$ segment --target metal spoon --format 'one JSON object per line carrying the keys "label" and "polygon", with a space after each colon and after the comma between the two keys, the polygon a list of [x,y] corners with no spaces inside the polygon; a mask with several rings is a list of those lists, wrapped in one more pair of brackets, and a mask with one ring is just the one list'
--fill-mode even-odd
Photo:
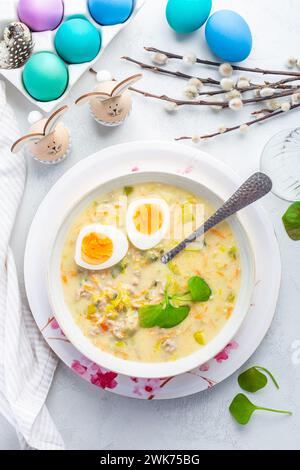
{"label": "metal spoon", "polygon": [[200,227],[184,240],[171,250],[162,256],[161,261],[164,265],[168,263],[191,243],[218,224],[237,212],[260,199],[270,192],[272,188],[272,181],[268,176],[261,172],[257,172],[244,182],[239,188],[214,214]]}

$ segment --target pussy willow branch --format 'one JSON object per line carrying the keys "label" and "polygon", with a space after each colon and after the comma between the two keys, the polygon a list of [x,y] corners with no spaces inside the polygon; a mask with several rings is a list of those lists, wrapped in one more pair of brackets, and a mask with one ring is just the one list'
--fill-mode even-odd
{"label": "pussy willow branch", "polygon": [[270,110],[266,108],[258,110],[252,112],[251,115],[255,115],[253,116],[257,115],[267,113],[265,114],[270,114],[274,112],[273,110]]}
{"label": "pussy willow branch", "polygon": [[[287,112],[280,110],[279,111],[275,111],[260,118],[243,123],[232,127],[228,127],[224,132],[220,132],[220,131],[210,134],[199,136],[201,140],[202,139],[210,139],[215,137],[221,135],[235,131],[239,129],[243,125],[252,126],[259,123],[280,115],[283,114],[287,114]],[[191,136],[182,136],[180,137],[175,139],[176,141],[185,140],[191,140],[194,138]],[[291,110],[292,110],[296,109],[300,107],[300,104],[296,105],[292,105]]]}
{"label": "pussy willow branch", "polygon": [[168,102],[176,104],[178,106],[182,106],[186,105],[193,106],[218,106],[222,108],[224,108],[228,107],[228,103],[217,101],[211,101],[211,102],[203,100],[197,100],[191,101],[193,100],[181,100],[170,97],[166,95],[158,95],[145,91],[131,87],[129,89],[134,92],[142,95],[147,98],[151,98]]}
{"label": "pussy willow branch", "polygon": [[[171,76],[182,79],[189,80],[193,78],[199,79],[203,84],[210,85],[220,86],[221,82],[210,77],[203,78],[195,75],[191,75],[178,71],[174,71],[154,65],[148,64],[126,56],[120,57],[127,61],[135,64],[142,68],[142,69],[161,74]],[[287,85],[287,83],[296,81],[300,80],[300,76],[298,77],[292,77],[288,78],[275,82],[265,82],[261,84],[256,84],[251,82],[251,86],[245,89],[237,87],[235,88],[242,93],[258,89],[261,89],[267,86],[277,89],[290,89],[294,88],[290,85]],[[213,96],[228,93],[224,90],[218,90],[214,91],[199,92],[199,96]]]}
{"label": "pussy willow branch", "polygon": [[[231,64],[234,70],[256,73],[266,75],[277,75],[296,76],[300,77],[300,72],[283,70],[274,70],[258,68],[258,67],[254,68],[234,65]],[[183,60],[183,56],[173,53],[165,51],[152,47],[143,47],[148,52],[160,53],[166,55],[168,58],[173,59]],[[218,67],[222,64],[219,62],[205,60],[198,58],[195,60],[200,64],[207,65],[215,67]]]}
{"label": "pussy willow branch", "polygon": [[140,66],[143,69],[151,71],[155,73],[156,73],[173,76],[179,78],[188,80],[194,78],[200,79],[199,80],[203,83],[209,85],[220,85],[219,81],[209,77],[205,78],[194,75],[190,75],[179,71],[173,71],[161,67],[148,64],[139,61],[129,57],[125,56],[124,56],[120,58]]}
{"label": "pussy willow branch", "polygon": [[[228,102],[221,101],[191,100],[181,100],[170,97],[166,95],[158,95],[145,91],[131,87],[130,90],[134,92],[142,95],[147,98],[151,98],[161,100],[167,102],[175,103],[178,106],[217,106],[223,109],[230,107]],[[255,97],[257,98],[246,99],[242,100],[243,104],[257,103],[267,101],[273,98],[271,97]],[[300,87],[299,89],[285,91],[280,93],[276,93],[276,98],[280,98],[289,96],[300,91]]]}

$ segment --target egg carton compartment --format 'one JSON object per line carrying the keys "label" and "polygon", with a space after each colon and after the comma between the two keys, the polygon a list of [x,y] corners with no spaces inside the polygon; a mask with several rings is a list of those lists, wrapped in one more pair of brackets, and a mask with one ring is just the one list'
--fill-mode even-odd
{"label": "egg carton compartment", "polygon": [[[79,79],[93,64],[97,62],[104,51],[109,44],[120,31],[128,25],[147,0],[133,0],[133,9],[129,17],[125,22],[113,25],[103,26],[96,22],[90,13],[88,6],[88,0],[63,0],[64,8],[63,17],[61,23],[53,30],[38,32],[32,32],[32,36],[34,44],[33,55],[39,52],[51,52],[62,59],[57,52],[55,47],[54,40],[57,32],[61,25],[68,20],[74,18],[82,18],[86,19],[100,32],[101,38],[101,46],[99,52],[94,59],[88,62],[73,64],[64,61],[68,71],[68,84],[64,92],[59,98],[52,101],[39,101],[33,98],[27,91],[23,82],[23,71],[26,64],[19,68],[15,69],[6,69],[0,68],[0,73],[19,90],[21,91],[26,98],[45,112],[50,112],[65,98],[73,86]],[[2,40],[5,26],[14,21],[19,21],[17,10],[18,0],[0,0],[0,40]]]}

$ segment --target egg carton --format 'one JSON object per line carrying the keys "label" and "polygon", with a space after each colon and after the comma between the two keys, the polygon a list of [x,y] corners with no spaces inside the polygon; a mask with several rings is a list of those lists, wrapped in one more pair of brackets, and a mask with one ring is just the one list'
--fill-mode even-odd
{"label": "egg carton", "polygon": [[[45,112],[50,112],[65,98],[73,86],[79,79],[93,64],[97,62],[109,44],[120,31],[128,25],[147,0],[134,0],[134,8],[130,16],[126,22],[120,24],[109,26],[102,26],[95,22],[91,16],[87,4],[87,0],[64,0],[64,17],[62,22],[73,16],[84,16],[101,32],[102,38],[102,42],[101,49],[93,61],[80,64],[67,64],[69,73],[69,82],[65,92],[59,99],[53,101],[45,102],[38,101],[31,97],[26,90],[23,84],[22,77],[23,67],[16,69],[0,69],[0,73],[20,91],[29,100]],[[32,34],[34,45],[33,53],[43,51],[47,51],[56,53],[54,45],[54,38],[58,28],[53,30],[42,32],[33,32]],[[17,10],[18,0],[0,0],[0,39],[6,25],[18,19]]]}

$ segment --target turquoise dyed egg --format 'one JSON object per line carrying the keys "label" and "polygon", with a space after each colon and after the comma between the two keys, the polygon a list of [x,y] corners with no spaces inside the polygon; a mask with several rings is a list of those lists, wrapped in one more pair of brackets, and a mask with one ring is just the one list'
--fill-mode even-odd
{"label": "turquoise dyed egg", "polygon": [[190,33],[200,28],[206,21],[210,13],[212,5],[212,0],[169,0],[166,9],[166,17],[169,24],[177,33]]}
{"label": "turquoise dyed egg", "polygon": [[24,68],[22,76],[24,86],[28,93],[36,100],[46,102],[58,99],[65,91],[68,85],[69,76],[67,66],[58,56],[51,52],[38,52],[29,59]]}
{"label": "turquoise dyed egg", "polygon": [[88,0],[88,7],[91,15],[96,22],[102,25],[113,25],[123,23],[129,18],[133,10],[134,6],[134,0]]}
{"label": "turquoise dyed egg", "polygon": [[242,61],[248,57],[252,48],[252,36],[250,28],[248,24],[242,16],[235,12],[230,10],[220,10],[213,14],[209,19],[206,25],[206,29],[205,34],[208,45],[214,54],[226,62],[238,62]]}
{"label": "turquoise dyed egg", "polygon": [[62,24],[57,31],[54,42],[56,50],[60,57],[70,64],[77,64],[92,61],[98,54],[101,47],[101,37],[100,33],[92,23],[83,18],[72,18]]}

